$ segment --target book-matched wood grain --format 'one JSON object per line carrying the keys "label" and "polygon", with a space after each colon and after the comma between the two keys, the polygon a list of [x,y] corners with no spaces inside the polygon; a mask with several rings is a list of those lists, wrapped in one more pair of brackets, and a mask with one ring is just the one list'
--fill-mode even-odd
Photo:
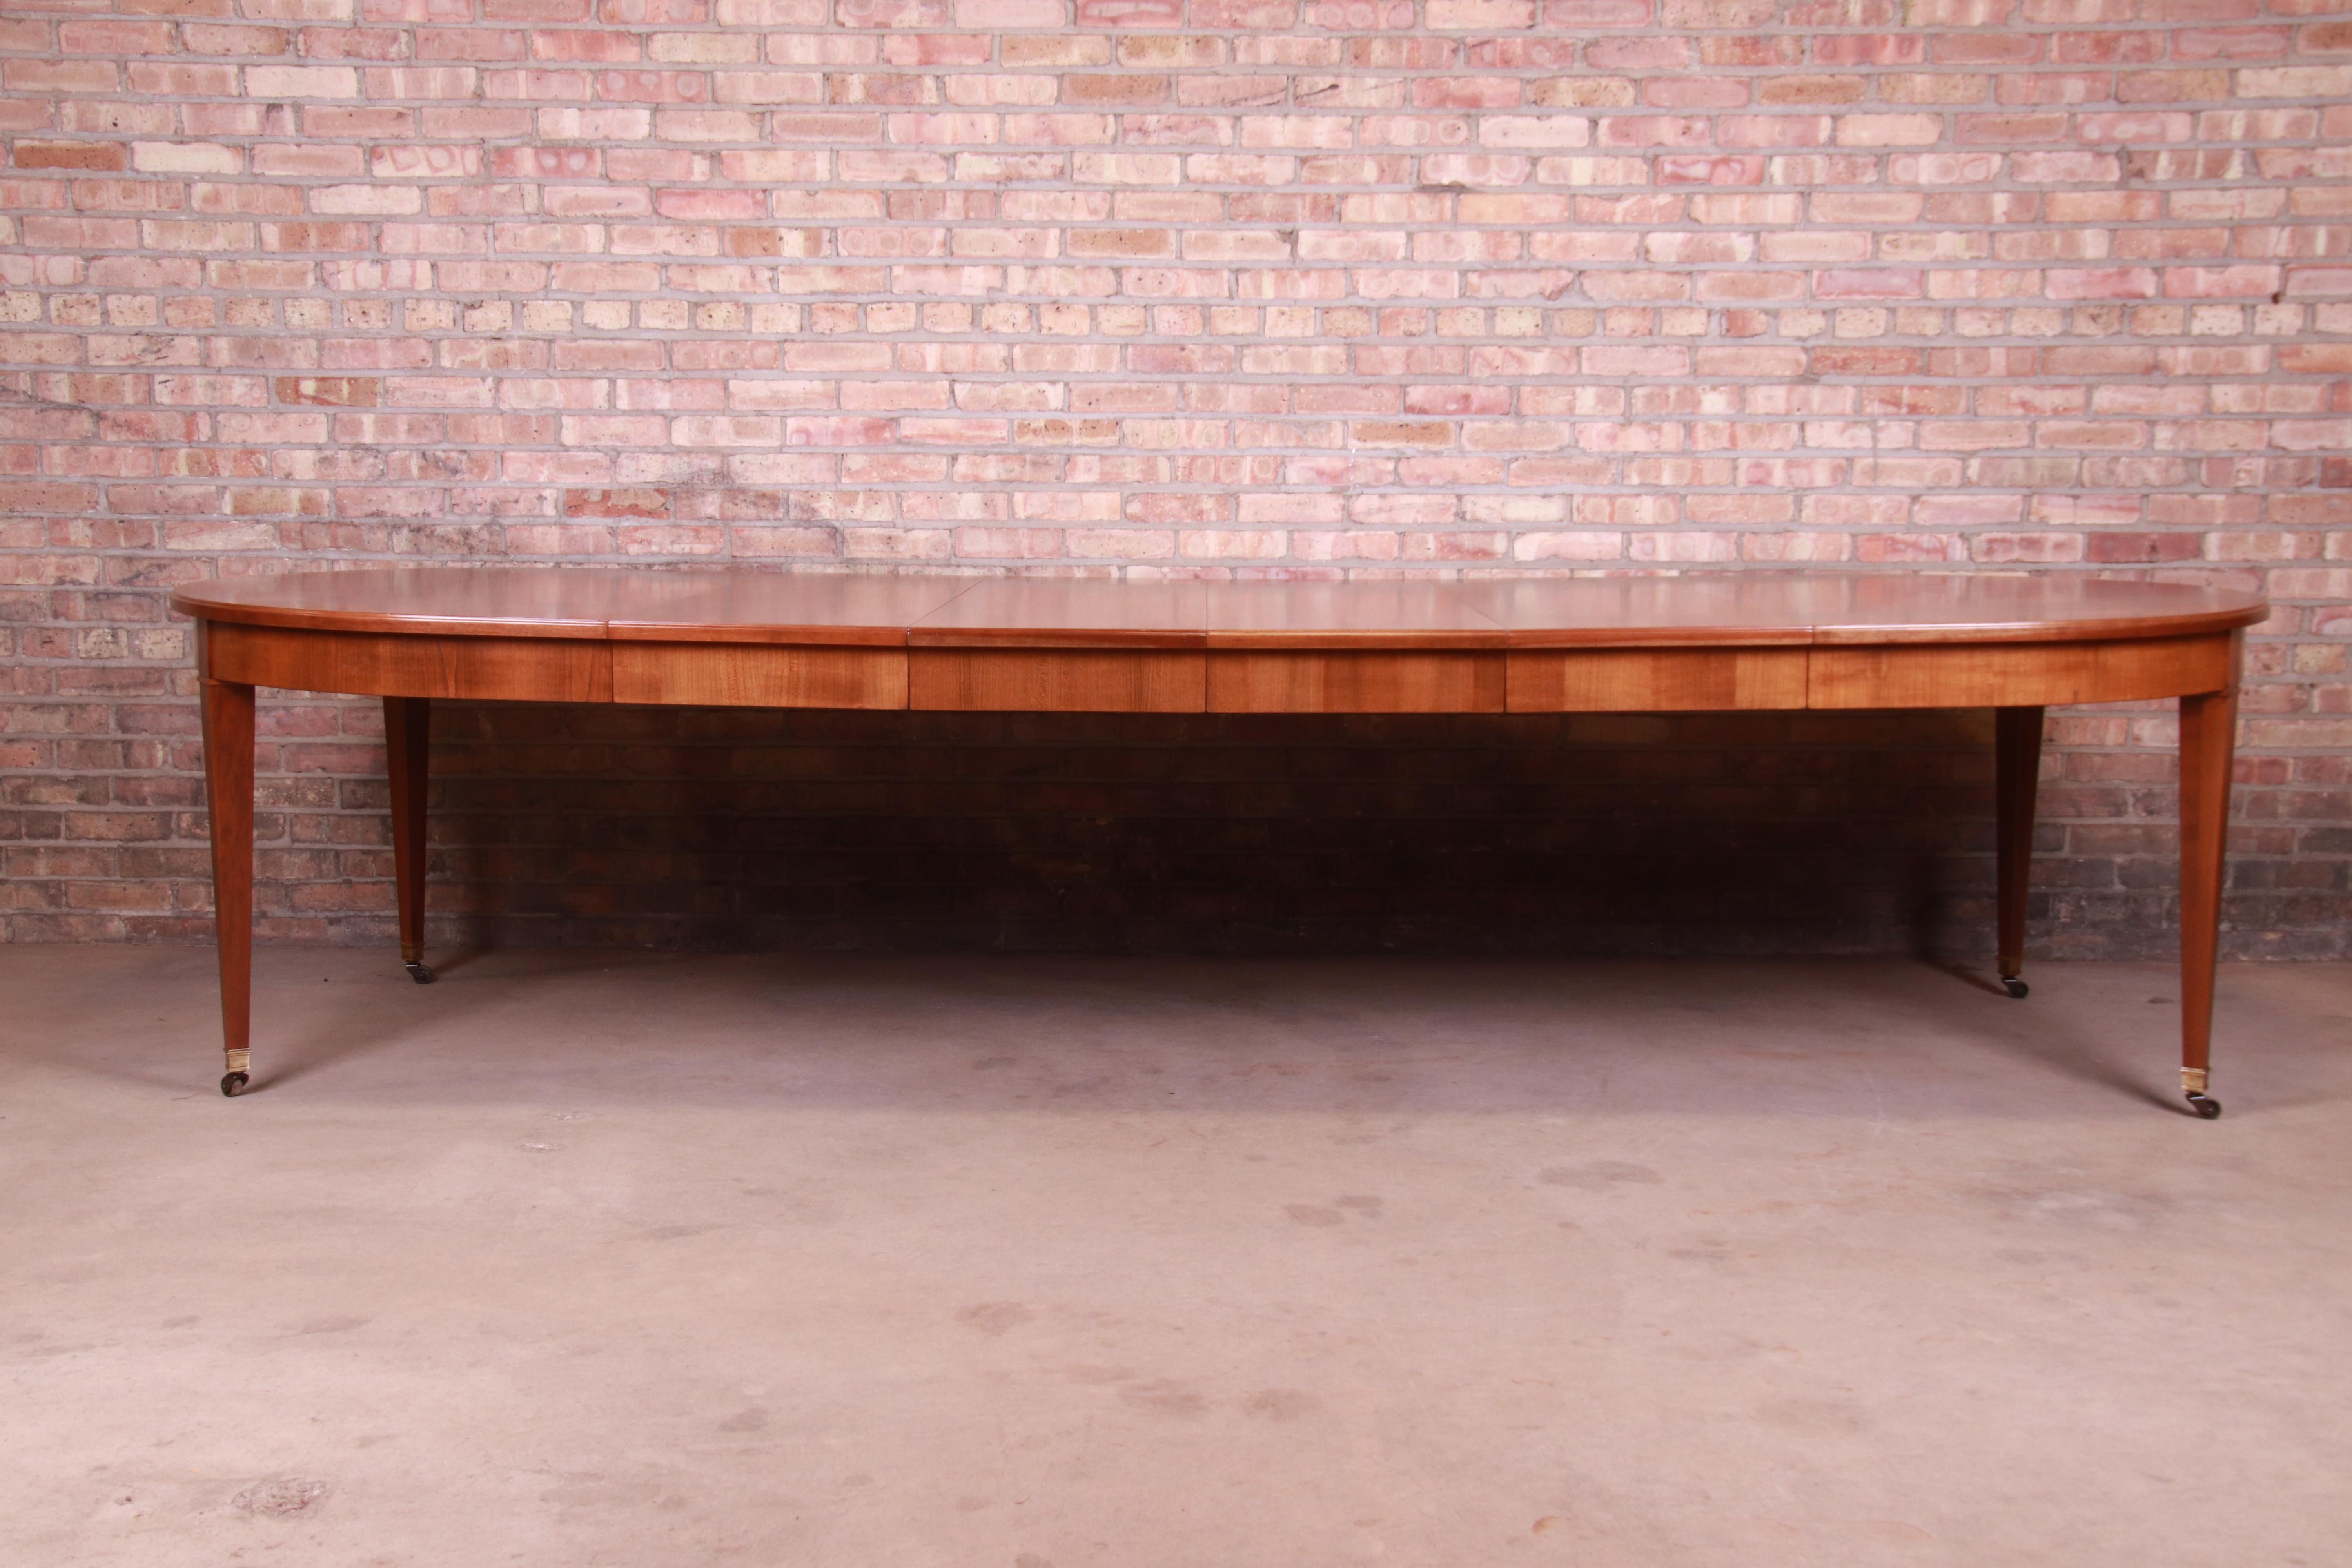
{"label": "book-matched wood grain", "polygon": [[731,642],[712,646],[675,642],[617,640],[611,646],[613,700],[619,703],[892,710],[908,707],[908,655],[902,647],[848,646],[790,647]]}
{"label": "book-matched wood grain", "polygon": [[1379,713],[1498,712],[1507,710],[1506,656],[1501,653],[1349,651],[1340,652],[1220,651],[1207,655],[1207,708],[1212,712],[1258,713]]}
{"label": "book-matched wood grain", "polygon": [[613,701],[611,645],[604,640],[305,630],[242,624],[207,623],[205,637],[211,668],[218,679],[288,689],[373,695],[487,700],[604,702]]}
{"label": "book-matched wood grain", "polygon": [[1734,648],[1689,647],[1629,649],[1598,648],[1515,650],[1509,655],[1509,707],[1515,712],[1681,711],[1801,709],[1806,706],[1808,649],[1802,647]]}
{"label": "book-matched wood grain", "polygon": [[1202,712],[1206,706],[1205,655],[1202,652],[1143,647],[1116,651],[1020,647],[924,647],[910,648],[908,657],[908,706],[919,710],[1005,711]]}
{"label": "book-matched wood grain", "polygon": [[2234,660],[2232,637],[2223,634],[2185,637],[1948,646],[1916,644],[1873,647],[1815,647],[1810,654],[1806,705],[1818,710],[1970,706],[2043,706],[2149,699],[2220,689],[2231,683]]}

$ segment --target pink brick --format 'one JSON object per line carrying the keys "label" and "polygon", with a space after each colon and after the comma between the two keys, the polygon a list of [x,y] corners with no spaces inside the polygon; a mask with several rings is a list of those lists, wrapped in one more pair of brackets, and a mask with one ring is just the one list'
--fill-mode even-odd
{"label": "pink brick", "polygon": [[[108,615],[160,630],[152,554],[187,573],[270,569],[316,550],[343,560],[496,553],[543,562],[717,560],[868,568],[926,563],[1184,578],[1503,571],[1979,567],[2268,584],[2283,608],[2250,644],[2248,790],[2305,774],[2352,784],[2346,571],[2352,555],[2351,27],[2326,0],[144,0],[109,11],[68,1],[0,19],[0,306],[22,406],[0,411],[0,584],[109,588]],[[72,602],[10,619],[0,676],[76,702],[91,745],[182,722],[185,640],[94,657]],[[382,881],[288,852],[277,920],[381,919]],[[376,765],[333,703],[287,706],[280,768],[327,784]],[[2057,720],[2074,777],[2161,777],[2160,724]],[[61,860],[28,882],[47,909],[153,912],[180,885]],[[289,844],[378,826],[326,795],[279,817]],[[144,843],[184,819],[88,813],[58,840]],[[94,764],[43,735],[0,764],[47,782]],[[125,787],[187,792],[191,749]],[[2257,794],[2266,825],[2310,808]]]}
{"label": "pink brick", "polygon": [[279,99],[351,99],[359,96],[359,72],[349,67],[249,66],[244,71],[245,91],[255,98]]}
{"label": "pink brick", "polygon": [[2158,272],[2150,268],[2061,268],[2049,273],[2046,282],[2050,297],[2060,300],[2134,299],[2154,296],[2158,290]]}
{"label": "pink brick", "polygon": [[2175,267],[2164,268],[2164,286],[2167,296],[2181,298],[2252,298],[2271,295],[2279,289],[2283,270],[2277,267],[2250,265],[2223,267]]}
{"label": "pink brick", "polygon": [[1924,114],[1853,114],[1836,116],[1834,144],[1843,147],[1915,146],[1930,144],[1942,139],[1946,130],[1940,117]]}
{"label": "pink brick", "polygon": [[970,31],[994,28],[1055,28],[1068,25],[1070,12],[1067,0],[953,0],[955,26]]}

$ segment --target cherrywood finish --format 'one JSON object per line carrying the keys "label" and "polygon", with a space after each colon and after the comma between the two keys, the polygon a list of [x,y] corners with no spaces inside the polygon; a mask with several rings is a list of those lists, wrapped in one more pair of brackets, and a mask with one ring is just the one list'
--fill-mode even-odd
{"label": "cherrywood finish", "polygon": [[396,887],[399,942],[403,963],[413,965],[422,963],[425,874],[430,699],[386,696],[383,707]]}
{"label": "cherrywood finish", "polygon": [[685,641],[614,641],[610,651],[613,701],[631,704],[900,709],[909,706],[908,656],[903,648],[852,646],[782,646],[729,641],[706,646]]}
{"label": "cherrywood finish", "polygon": [[243,1090],[249,1064],[250,1024],[250,975],[253,917],[255,734],[256,707],[253,686],[207,678],[200,680],[200,700],[205,765],[225,1061],[224,1093]]}
{"label": "cherrywood finish", "polygon": [[612,701],[612,647],[608,641],[369,631],[293,630],[270,626],[207,623],[206,642],[218,678],[279,688],[433,698],[593,702]]}
{"label": "cherrywood finish", "polygon": [[1577,578],[1552,576],[1464,585],[1493,595],[1491,613],[1509,627],[1514,647],[1669,646],[1685,643],[1832,646],[1844,644],[2059,642],[2226,632],[2246,624],[2262,603],[2251,595],[2181,585],[2054,575],[1987,575],[1750,574],[1717,577]]}
{"label": "cherrywood finish", "polygon": [[2202,1096],[2208,1085],[2215,972],[2218,955],[2221,898],[2224,883],[2228,813],[2233,767],[2238,692],[2234,679],[2224,690],[2182,696],[2179,713],[2180,781],[2179,811],[2181,864],[2183,1086],[2192,1096]]}
{"label": "cherrywood finish", "polygon": [[1543,577],[1451,582],[1150,583],[1091,579],[484,567],[378,568],[223,579],[187,584],[173,595],[174,607],[214,624],[412,634],[809,643],[866,641],[888,646],[1210,646],[1417,647],[1508,646],[1513,647],[2041,643],[2226,633],[2262,618],[2261,600],[2242,593],[2175,584],[2053,575],[1741,574],[1717,577]]}
{"label": "cherrywood finish", "polygon": [[1031,647],[921,647],[909,649],[908,674],[908,707],[929,710],[1202,712],[1206,705],[1205,654],[1198,651],[1171,651],[1147,643],[1124,651]]}
{"label": "cherrywood finish", "polygon": [[2011,706],[1996,710],[1997,915],[1997,973],[2014,988],[2021,984],[2031,863],[2044,710],[2039,706]]}
{"label": "cherrywood finish", "polygon": [[1670,711],[1803,708],[1806,704],[1809,650],[1803,647],[1764,647],[1738,648],[1671,647],[1633,648],[1577,647],[1514,651],[1509,656],[1508,705],[1512,711]]}
{"label": "cherrywood finish", "polygon": [[1583,712],[1989,706],[1997,709],[1999,964],[2006,979],[2020,972],[2042,707],[2053,703],[2180,699],[2184,1083],[2202,1115],[2219,1110],[2205,1096],[2241,636],[2268,612],[2254,595],[2190,586],[2074,576],[1743,574],[1717,577],[1254,583],[477,567],[359,570],[195,583],[173,595],[173,606],[197,618],[226,1048],[238,1089],[247,1058],[252,908],[253,689],[259,685],[384,697],[404,957],[421,949],[428,702],[432,698],[972,710],[1202,712]]}
{"label": "cherrywood finish", "polygon": [[1503,712],[1507,709],[1507,656],[1500,652],[1403,651],[1218,651],[1207,656],[1207,708],[1213,712],[1298,713]]}
{"label": "cherrywood finish", "polygon": [[748,643],[810,647],[857,646],[901,649],[907,643],[906,629],[939,611],[980,581],[973,577],[696,573],[626,574],[627,586],[613,591],[613,608],[606,624],[614,639],[701,644]]}
{"label": "cherrywood finish", "polygon": [[1213,649],[1501,650],[1508,645],[1508,629],[1498,616],[1499,595],[1490,585],[1412,580],[1375,580],[1364,582],[1225,584],[1202,584],[1206,646]]}
{"label": "cherrywood finish", "polygon": [[1886,647],[1816,647],[1810,651],[1806,707],[1832,709],[2072,704],[2167,697],[2227,684],[2232,654],[2230,633],[2221,632],[2189,637],[1966,645],[1913,643]]}
{"label": "cherrywood finish", "polygon": [[369,631],[550,637],[602,637],[620,599],[634,593],[639,600],[665,604],[677,590],[661,574],[567,569],[380,568],[227,578],[184,585],[173,595],[173,606],[210,623],[349,632]]}

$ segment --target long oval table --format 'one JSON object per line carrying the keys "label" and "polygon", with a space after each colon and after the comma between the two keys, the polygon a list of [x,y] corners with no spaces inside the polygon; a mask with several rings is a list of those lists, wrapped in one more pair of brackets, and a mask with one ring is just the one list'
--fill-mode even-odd
{"label": "long oval table", "polygon": [[228,1096],[249,1088],[256,686],[383,698],[402,955],[414,979],[430,981],[423,952],[427,736],[433,699],[950,710],[1295,713],[1500,713],[1990,707],[1996,721],[1998,973],[2021,999],[2026,898],[2043,709],[2053,704],[2179,700],[2183,1093],[2200,1117],[2221,1113],[2209,1090],[2210,1039],[2242,637],[2268,607],[2245,593],[2078,575],[1818,574],[1255,583],[480,566],[371,569],[219,579],[181,587],[172,604],[196,619]]}

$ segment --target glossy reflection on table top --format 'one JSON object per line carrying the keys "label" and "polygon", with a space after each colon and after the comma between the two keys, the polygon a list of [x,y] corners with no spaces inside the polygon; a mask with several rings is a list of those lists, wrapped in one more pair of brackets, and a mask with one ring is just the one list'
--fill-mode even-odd
{"label": "glossy reflection on table top", "polygon": [[173,595],[173,607],[206,620],[295,628],[403,634],[887,646],[1430,648],[1796,645],[2073,640],[2199,635],[2253,625],[2268,613],[2259,596],[2231,590],[2056,574],[2029,575],[1750,572],[1718,575],[1255,582],[1124,581],[1096,578],[553,567],[384,567],[221,579],[188,584]]}

